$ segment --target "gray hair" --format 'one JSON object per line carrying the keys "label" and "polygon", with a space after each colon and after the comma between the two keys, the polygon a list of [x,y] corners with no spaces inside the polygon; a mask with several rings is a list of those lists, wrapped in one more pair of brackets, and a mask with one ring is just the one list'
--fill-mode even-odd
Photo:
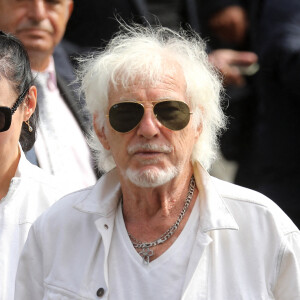
{"label": "gray hair", "polygon": [[[218,144],[218,135],[225,126],[225,118],[221,106],[221,96],[222,86],[219,74],[209,63],[203,40],[195,32],[182,30],[178,32],[159,26],[123,25],[120,32],[116,34],[103,51],[81,59],[78,74],[81,81],[81,88],[85,95],[88,107],[91,113],[98,115],[97,124],[99,128],[105,127],[105,122],[108,103],[109,90],[121,84],[125,88],[138,77],[142,82],[155,83],[162,75],[166,57],[180,66],[186,81],[186,95],[190,101],[193,114],[194,125],[202,124],[202,132],[193,149],[191,160],[200,162],[204,168],[208,169],[215,158]],[[91,136],[91,146],[95,149],[98,168],[102,171],[108,171],[115,166],[111,153],[103,148],[94,132]]]}

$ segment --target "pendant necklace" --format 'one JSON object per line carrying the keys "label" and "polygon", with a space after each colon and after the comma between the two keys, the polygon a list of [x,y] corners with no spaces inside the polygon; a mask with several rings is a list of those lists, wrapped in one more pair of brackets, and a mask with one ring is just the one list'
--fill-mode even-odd
{"label": "pendant necklace", "polygon": [[[147,265],[148,265],[150,261],[150,257],[154,255],[154,251],[151,248],[158,245],[162,244],[168,240],[174,233],[178,228],[189,206],[192,199],[195,187],[195,179],[193,175],[192,176],[189,185],[188,195],[187,195],[183,208],[180,213],[175,223],[164,233],[157,239],[155,241],[149,242],[142,242],[138,240],[133,236],[129,233],[128,234],[132,243],[134,248],[142,251],[138,251],[139,255],[143,258],[143,263]],[[122,202],[122,197],[121,200]]]}

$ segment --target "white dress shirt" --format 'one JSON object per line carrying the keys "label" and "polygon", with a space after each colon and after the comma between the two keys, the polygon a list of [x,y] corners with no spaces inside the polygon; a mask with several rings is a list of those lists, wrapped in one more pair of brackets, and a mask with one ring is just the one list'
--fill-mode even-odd
{"label": "white dress shirt", "polygon": [[43,169],[52,174],[58,177],[69,187],[69,191],[72,191],[93,185],[96,181],[96,177],[94,173],[90,151],[85,138],[75,118],[67,105],[63,99],[57,86],[54,64],[53,58],[49,66],[44,72],[36,73],[36,79],[42,88],[42,91],[38,92],[38,97],[40,116],[40,123],[37,130],[37,138],[34,146],[39,165]]}
{"label": "white dress shirt", "polygon": [[[199,165],[195,165],[194,172],[200,200],[194,204],[199,205],[200,213],[198,230],[191,237],[194,241],[186,271],[185,278],[181,291],[174,300],[265,300],[270,299],[285,300],[300,299],[300,231],[276,204],[261,194],[211,177]],[[121,192],[116,169],[101,177],[94,187],[70,194],[58,202],[38,219],[33,226],[21,257],[16,282],[16,300],[101,299],[117,300],[110,297],[110,288],[109,273],[111,242],[113,234],[116,214]],[[153,299],[160,299],[158,291],[153,289]],[[124,253],[120,260],[128,259],[128,254]],[[145,282],[149,279],[145,276],[139,280]],[[127,271],[122,276],[127,277]]]}

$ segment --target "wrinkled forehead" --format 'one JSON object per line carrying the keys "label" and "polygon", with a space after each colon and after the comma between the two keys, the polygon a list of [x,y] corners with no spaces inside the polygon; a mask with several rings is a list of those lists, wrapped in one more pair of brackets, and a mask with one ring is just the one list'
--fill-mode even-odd
{"label": "wrinkled forehead", "polygon": [[175,91],[185,93],[186,91],[186,82],[184,74],[181,68],[178,63],[167,63],[162,65],[158,68],[147,70],[145,72],[132,70],[132,72],[128,71],[119,70],[116,76],[110,81],[109,88],[109,94],[108,92],[109,99],[116,94],[134,94],[136,90],[145,89],[143,90],[148,90],[157,88],[168,91]]}

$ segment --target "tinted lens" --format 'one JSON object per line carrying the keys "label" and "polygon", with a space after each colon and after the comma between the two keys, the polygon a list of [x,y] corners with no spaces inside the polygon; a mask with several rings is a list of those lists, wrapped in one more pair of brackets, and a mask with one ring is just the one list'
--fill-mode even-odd
{"label": "tinted lens", "polygon": [[161,101],[163,102],[158,102],[154,107],[154,113],[156,117],[160,122],[163,125],[169,129],[174,130],[180,130],[186,127],[189,122],[190,118],[190,111],[188,106],[185,102],[179,101]]}
{"label": "tinted lens", "polygon": [[8,130],[11,124],[11,112],[10,108],[6,107],[0,107],[0,132],[2,132]]}
{"label": "tinted lens", "polygon": [[125,133],[128,132],[136,127],[141,120],[143,116],[144,112],[144,109],[142,105],[138,103],[130,102],[122,102],[114,105],[110,108],[109,113],[109,120],[112,127],[114,129],[119,132]]}

